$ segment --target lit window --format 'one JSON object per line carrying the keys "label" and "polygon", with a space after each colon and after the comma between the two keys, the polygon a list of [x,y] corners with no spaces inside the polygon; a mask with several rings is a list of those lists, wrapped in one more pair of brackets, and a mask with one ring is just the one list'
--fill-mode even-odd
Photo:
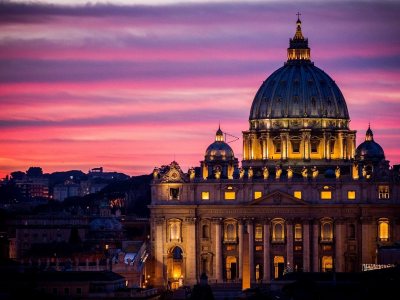
{"label": "lit window", "polygon": [[331,241],[333,240],[332,223],[330,222],[326,222],[322,223],[321,237],[322,241]]}
{"label": "lit window", "polygon": [[330,191],[321,191],[321,199],[332,199],[332,192]]}
{"label": "lit window", "polygon": [[355,191],[348,191],[348,199],[355,199],[355,193],[356,195]]}
{"label": "lit window", "polygon": [[257,224],[255,228],[255,240],[258,241],[262,241],[262,228],[261,224]]}
{"label": "lit window", "polygon": [[109,245],[107,243],[105,246],[106,249],[109,249]]}
{"label": "lit window", "polygon": [[282,142],[279,141],[275,142],[275,153],[281,153],[281,143]]}
{"label": "lit window", "polygon": [[276,223],[274,226],[273,236],[273,240],[278,241],[282,241],[284,240],[284,236],[283,225],[282,223]]}
{"label": "lit window", "polygon": [[295,251],[302,251],[302,246],[295,246]]}
{"label": "lit window", "polygon": [[202,200],[209,200],[209,192],[207,192],[203,191],[202,194]]}
{"label": "lit window", "polygon": [[324,251],[330,251],[332,248],[332,246],[330,245],[324,245],[323,248]]}
{"label": "lit window", "polygon": [[179,188],[170,188],[170,199],[180,200],[179,199]]}
{"label": "lit window", "polygon": [[226,229],[226,240],[229,241],[234,241],[236,238],[236,229],[234,224],[227,224]]}
{"label": "lit window", "polygon": [[291,142],[292,146],[292,152],[295,153],[299,153],[300,151],[300,141],[293,141]]}
{"label": "lit window", "polygon": [[300,191],[294,191],[294,197],[300,199],[302,198],[302,192]]}
{"label": "lit window", "polygon": [[301,241],[302,239],[302,228],[300,224],[296,224],[295,227],[295,241]]}
{"label": "lit window", "polygon": [[227,246],[227,251],[234,251],[235,250],[235,246],[230,245],[232,246]]}
{"label": "lit window", "polygon": [[255,191],[254,194],[254,199],[258,199],[258,198],[262,197],[262,192],[260,191]]}
{"label": "lit window", "polygon": [[388,240],[389,230],[389,226],[387,221],[384,221],[379,223],[379,237],[380,241],[386,241]]}
{"label": "lit window", "polygon": [[311,141],[311,153],[318,153],[318,151],[319,141]]}
{"label": "lit window", "polygon": [[388,199],[389,197],[389,187],[387,186],[379,186],[379,199]]}
{"label": "lit window", "polygon": [[263,250],[262,246],[256,246],[255,249],[257,251],[262,251]]}
{"label": "lit window", "polygon": [[225,200],[235,200],[235,192],[225,192]]}
{"label": "lit window", "polygon": [[175,221],[170,223],[170,239],[175,241],[180,239],[180,223],[177,221]]}
{"label": "lit window", "polygon": [[234,188],[230,186],[226,188],[229,190],[232,190]]}

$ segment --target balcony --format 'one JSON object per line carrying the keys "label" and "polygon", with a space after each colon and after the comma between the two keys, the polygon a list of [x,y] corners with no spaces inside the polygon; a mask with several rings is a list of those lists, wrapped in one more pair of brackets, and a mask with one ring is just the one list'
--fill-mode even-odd
{"label": "balcony", "polygon": [[271,243],[274,244],[284,244],[286,241],[286,239],[284,238],[272,238]]}
{"label": "balcony", "polygon": [[334,242],[333,238],[329,237],[323,237],[325,238],[321,238],[320,241],[321,244],[329,244]]}
{"label": "balcony", "polygon": [[237,242],[237,238],[225,238],[223,242],[225,244],[236,244]]}

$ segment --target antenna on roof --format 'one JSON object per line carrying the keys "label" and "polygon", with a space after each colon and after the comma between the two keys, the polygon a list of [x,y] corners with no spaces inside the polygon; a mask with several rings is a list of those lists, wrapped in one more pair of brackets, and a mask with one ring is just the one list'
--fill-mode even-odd
{"label": "antenna on roof", "polygon": [[[231,143],[236,141],[240,139],[239,138],[233,135],[229,134],[225,132],[223,132],[225,135],[225,139],[226,143]],[[232,141],[227,142],[226,135],[227,135],[234,138]]]}

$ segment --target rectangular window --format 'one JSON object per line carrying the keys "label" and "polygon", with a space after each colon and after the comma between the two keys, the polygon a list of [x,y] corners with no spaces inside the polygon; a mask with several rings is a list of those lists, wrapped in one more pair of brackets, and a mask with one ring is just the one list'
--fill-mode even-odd
{"label": "rectangular window", "polygon": [[294,197],[300,199],[302,198],[302,192],[300,191],[294,191]]}
{"label": "rectangular window", "polygon": [[348,199],[353,200],[356,198],[356,196],[355,198],[356,192],[354,191],[348,191]]}
{"label": "rectangular window", "polygon": [[280,141],[276,141],[275,144],[275,153],[281,153],[281,142]]}
{"label": "rectangular window", "polygon": [[70,293],[70,289],[71,288],[67,287],[65,288],[64,289],[64,295],[69,295]]}
{"label": "rectangular window", "polygon": [[332,199],[332,192],[330,191],[321,191],[321,199]]}
{"label": "rectangular window", "polygon": [[106,249],[109,249],[109,245],[107,243],[105,246]]}
{"label": "rectangular window", "polygon": [[209,192],[203,191],[202,194],[202,200],[209,200]]}
{"label": "rectangular window", "polygon": [[52,293],[53,295],[57,295],[58,293],[58,288],[57,287],[53,287],[52,289]]}
{"label": "rectangular window", "polygon": [[263,249],[263,247],[261,246],[256,246],[255,249],[255,251],[262,251]]}
{"label": "rectangular window", "polygon": [[295,251],[302,251],[302,246],[295,246]]}
{"label": "rectangular window", "polygon": [[170,199],[179,200],[179,188],[170,188]]}
{"label": "rectangular window", "polygon": [[39,289],[41,293],[45,293],[46,292],[46,288],[44,287],[40,287]]}
{"label": "rectangular window", "polygon": [[235,200],[235,192],[225,192],[225,200]]}
{"label": "rectangular window", "polygon": [[379,199],[388,199],[389,197],[389,187],[387,186],[379,186]]}
{"label": "rectangular window", "polygon": [[324,245],[323,248],[324,251],[328,251],[332,249],[332,246],[330,245]]}
{"label": "rectangular window", "polygon": [[234,251],[235,250],[235,246],[227,246],[227,251]]}
{"label": "rectangular window", "polygon": [[335,140],[331,140],[330,142],[330,146],[331,154],[335,154],[334,153]]}
{"label": "rectangular window", "polygon": [[82,288],[81,287],[77,287],[76,290],[76,295],[82,295]]}
{"label": "rectangular window", "polygon": [[311,153],[318,153],[318,151],[319,141],[311,141]]}
{"label": "rectangular window", "polygon": [[262,192],[260,191],[255,191],[254,194],[254,199],[258,199],[258,198],[262,197]]}
{"label": "rectangular window", "polygon": [[291,142],[292,146],[292,152],[295,153],[299,153],[300,151],[300,141],[293,141]]}

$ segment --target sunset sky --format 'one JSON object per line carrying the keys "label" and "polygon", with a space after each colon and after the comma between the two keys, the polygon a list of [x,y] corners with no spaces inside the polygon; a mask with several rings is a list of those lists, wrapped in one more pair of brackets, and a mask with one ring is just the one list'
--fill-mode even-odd
{"label": "sunset sky", "polygon": [[242,131],[247,130],[250,107],[255,94],[263,81],[286,61],[286,50],[295,32],[296,13],[300,10],[303,34],[309,39],[312,61],[335,80],[345,97],[351,118],[350,128],[357,131],[357,145],[363,141],[369,120],[376,140],[382,147],[391,164],[400,164],[400,1],[394,1],[189,1],[157,0],[92,2],[63,0],[35,2],[21,1],[4,1],[0,3],[0,178],[16,170],[26,171],[30,166],[41,166],[45,172],[88,169],[101,166],[107,171],[117,171],[132,175],[148,174],[157,166],[168,164],[175,158],[185,172],[190,166],[198,166],[208,145],[213,142],[220,121],[222,130],[241,139],[231,144],[236,156],[242,160]]}

